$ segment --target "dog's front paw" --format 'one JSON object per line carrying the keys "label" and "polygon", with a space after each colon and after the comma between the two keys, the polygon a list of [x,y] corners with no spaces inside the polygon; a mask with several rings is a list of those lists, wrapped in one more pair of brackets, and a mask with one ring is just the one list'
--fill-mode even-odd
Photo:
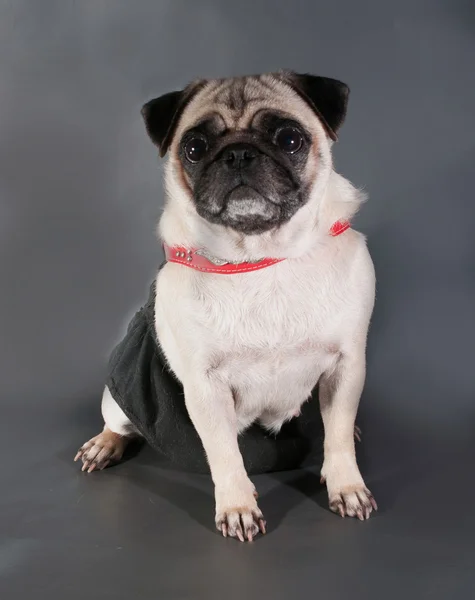
{"label": "dog's front paw", "polygon": [[266,534],[266,523],[262,513],[259,508],[243,507],[235,507],[216,514],[216,526],[223,536],[237,537],[241,542],[248,541],[253,541],[259,532]]}
{"label": "dog's front paw", "polygon": [[216,515],[215,520],[217,529],[221,532],[224,537],[230,536],[238,538],[241,542],[248,541],[253,541],[259,532],[266,534],[266,522],[257,504],[257,492],[249,480],[248,490],[244,492],[236,487],[234,490],[220,490],[216,489]]}
{"label": "dog's front paw", "polygon": [[361,520],[367,520],[373,511],[377,511],[377,504],[371,492],[363,485],[351,485],[332,492],[332,494],[329,493],[329,506],[332,511],[339,514],[342,518],[346,516],[353,517],[357,517]]}
{"label": "dog's front paw", "polygon": [[362,520],[368,519],[373,511],[377,511],[377,504],[372,494],[366,486],[360,473],[354,457],[348,454],[343,454],[326,458],[323,465],[321,475],[321,483],[326,482],[328,493],[330,510],[342,516],[356,517]]}

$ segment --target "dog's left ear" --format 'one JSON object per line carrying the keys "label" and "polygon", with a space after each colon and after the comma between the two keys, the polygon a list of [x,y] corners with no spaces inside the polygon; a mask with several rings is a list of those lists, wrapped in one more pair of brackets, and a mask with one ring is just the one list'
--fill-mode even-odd
{"label": "dog's left ear", "polygon": [[151,100],[142,107],[141,113],[144,120],[147,132],[152,141],[159,148],[160,158],[165,155],[171,143],[180,118],[184,110],[191,100],[204,85],[205,81],[197,81],[187,86],[184,90],[171,92]]}
{"label": "dog's left ear", "polygon": [[346,116],[349,93],[349,87],[341,81],[335,79],[307,74],[300,74],[293,72],[284,72],[283,74],[286,81],[311,107],[320,119],[327,132],[331,139],[335,141],[337,138],[337,133],[342,124]]}

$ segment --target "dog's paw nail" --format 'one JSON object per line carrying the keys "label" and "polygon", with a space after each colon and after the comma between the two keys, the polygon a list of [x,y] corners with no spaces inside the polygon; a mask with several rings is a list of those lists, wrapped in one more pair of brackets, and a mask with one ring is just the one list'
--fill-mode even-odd
{"label": "dog's paw nail", "polygon": [[367,490],[368,497],[372,507],[375,510],[373,511],[378,511],[378,506],[374,498],[370,492],[368,491]]}

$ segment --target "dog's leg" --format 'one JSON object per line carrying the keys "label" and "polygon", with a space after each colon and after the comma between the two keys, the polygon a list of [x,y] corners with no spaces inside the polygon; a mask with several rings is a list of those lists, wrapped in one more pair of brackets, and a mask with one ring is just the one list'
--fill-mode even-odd
{"label": "dog's leg", "polygon": [[107,467],[110,463],[120,461],[127,445],[132,438],[138,435],[132,424],[114,400],[107,386],[105,387],[103,395],[101,408],[105,424],[103,431],[84,444],[79,450],[75,457],[75,461],[81,459],[83,463],[82,471],[86,471],[90,473],[95,470],[101,470]]}
{"label": "dog's leg", "polygon": [[255,488],[247,475],[237,441],[237,422],[232,392],[227,386],[212,375],[204,376],[198,381],[185,382],[185,401],[191,419],[201,439],[209,464],[215,488],[216,514],[216,527],[225,536],[237,537],[242,541],[252,541],[259,531],[265,534],[265,521],[256,501],[257,495]]}
{"label": "dog's leg", "polygon": [[364,350],[350,356],[345,355],[341,358],[335,370],[321,378],[319,395],[321,412],[325,430],[324,461],[321,472],[322,480],[326,482],[328,492],[330,509],[342,516],[355,516],[362,520],[369,518],[372,511],[377,509],[376,502],[364,482],[356,462],[354,437],[355,429],[355,419],[365,378],[365,363]]}

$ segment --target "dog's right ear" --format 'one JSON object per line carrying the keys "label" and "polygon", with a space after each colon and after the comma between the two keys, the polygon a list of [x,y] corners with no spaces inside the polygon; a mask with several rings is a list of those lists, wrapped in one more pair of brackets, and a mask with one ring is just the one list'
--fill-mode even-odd
{"label": "dog's right ear", "polygon": [[144,120],[147,132],[153,142],[159,149],[160,156],[163,157],[169,148],[180,118],[185,108],[200,89],[205,85],[206,81],[199,81],[187,86],[184,90],[171,92],[149,101],[142,107],[141,113]]}

